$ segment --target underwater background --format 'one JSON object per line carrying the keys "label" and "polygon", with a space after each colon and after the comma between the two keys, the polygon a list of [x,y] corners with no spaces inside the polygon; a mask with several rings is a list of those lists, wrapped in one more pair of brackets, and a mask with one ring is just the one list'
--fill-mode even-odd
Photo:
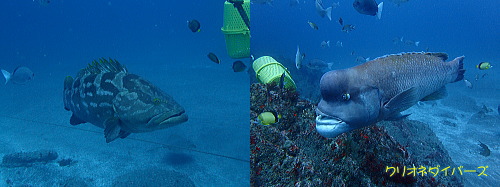
{"label": "underwater background", "polygon": [[[478,176],[479,172],[463,174],[465,186],[494,186],[499,179],[500,121],[500,83],[499,55],[500,47],[500,22],[496,7],[500,7],[500,2],[495,0],[479,1],[434,1],[430,0],[388,1],[377,0],[377,3],[384,2],[384,6],[381,19],[371,16],[358,13],[352,6],[353,0],[322,0],[325,8],[334,5],[331,22],[327,17],[322,18],[316,11],[314,0],[290,1],[286,0],[256,1],[252,5],[252,38],[251,49],[254,57],[271,56],[288,68],[300,94],[300,97],[315,103],[319,102],[319,79],[327,71],[352,67],[363,63],[367,58],[372,59],[385,55],[407,52],[446,52],[449,56],[448,61],[460,56],[464,55],[465,79],[471,82],[472,88],[467,87],[464,81],[453,83],[447,85],[448,96],[440,101],[422,102],[403,112],[403,114],[410,114],[409,119],[427,123],[445,147],[456,166],[464,166],[464,168],[476,168],[482,166],[488,166],[487,170],[488,176]],[[295,56],[298,45],[301,52],[306,54],[300,71],[295,66]],[[342,31],[342,27],[338,21],[341,17],[344,25],[349,24],[355,25],[355,29],[347,33]],[[320,62],[330,65],[330,68],[306,67],[309,62]],[[475,67],[482,62],[490,62],[493,67],[487,70],[481,70]],[[314,23],[319,29],[313,29],[307,22]],[[330,45],[321,45],[323,41],[330,41]]]}
{"label": "underwater background", "polygon": [[[0,1],[0,68],[12,72],[18,66],[28,67],[35,73],[34,79],[23,85],[10,83],[0,85],[0,129],[0,156],[30,154],[53,155],[57,153],[58,157],[20,167],[0,167],[0,186],[194,186],[249,186],[249,128],[248,124],[249,94],[249,76],[245,73],[235,73],[231,68],[233,60],[226,55],[224,36],[221,32],[222,22],[223,1],[216,3],[212,1],[163,1],[157,0],[137,1],[133,0],[115,1],[22,0],[22,1]],[[187,122],[166,129],[145,133],[135,133],[106,144],[102,129],[90,124],[69,125],[71,112],[64,110],[62,101],[63,81],[66,76],[76,76],[77,72],[93,60],[102,57],[116,59],[131,72],[148,80],[174,98],[186,111],[189,117]],[[201,32],[192,33],[187,26],[187,20],[197,19],[201,24]],[[222,63],[217,64],[206,58],[209,51],[217,54]]]}

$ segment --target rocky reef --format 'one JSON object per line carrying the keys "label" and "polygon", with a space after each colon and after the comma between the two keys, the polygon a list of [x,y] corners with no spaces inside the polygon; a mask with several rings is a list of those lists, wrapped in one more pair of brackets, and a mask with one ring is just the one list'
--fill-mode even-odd
{"label": "rocky reef", "polygon": [[[318,134],[315,129],[315,104],[299,98],[299,93],[293,90],[283,89],[273,84],[260,84],[256,83],[251,85],[251,119],[250,145],[251,151],[251,186],[402,186],[463,186],[463,180],[458,171],[451,175],[452,168],[456,167],[438,139],[427,125],[418,121],[404,120],[388,122],[381,122],[375,125],[345,133],[334,139],[327,139]],[[256,117],[263,112],[272,112],[281,116],[278,122],[270,125],[260,125]],[[445,175],[443,168],[450,166],[449,172]],[[415,175],[408,169],[416,167]],[[440,167],[437,174],[435,167]],[[426,167],[423,173],[421,166]]]}

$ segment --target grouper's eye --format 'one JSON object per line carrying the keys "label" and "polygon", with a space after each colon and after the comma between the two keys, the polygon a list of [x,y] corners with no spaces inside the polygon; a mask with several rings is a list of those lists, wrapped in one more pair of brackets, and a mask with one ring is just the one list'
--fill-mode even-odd
{"label": "grouper's eye", "polygon": [[155,98],[153,99],[152,100],[153,104],[155,105],[159,105],[163,102],[165,102],[161,99],[159,98]]}
{"label": "grouper's eye", "polygon": [[344,101],[348,101],[350,98],[350,94],[348,93],[344,93],[343,95],[342,93],[342,98]]}

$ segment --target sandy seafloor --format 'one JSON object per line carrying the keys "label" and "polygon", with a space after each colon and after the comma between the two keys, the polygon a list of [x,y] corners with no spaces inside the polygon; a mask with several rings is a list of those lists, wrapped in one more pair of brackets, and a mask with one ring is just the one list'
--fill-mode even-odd
{"label": "sandy seafloor", "polygon": [[[461,166],[468,170],[477,170],[477,172],[471,173],[464,173],[465,183],[466,186],[490,186],[497,183],[500,173],[498,168],[500,167],[500,142],[497,141],[500,137],[500,117],[496,110],[487,114],[489,120],[485,121],[473,119],[473,115],[479,111],[483,104],[490,108],[497,107],[497,105],[486,104],[483,99],[475,99],[457,92],[457,97],[464,97],[469,103],[460,104],[460,100],[456,99],[452,101],[440,101],[430,104],[419,104],[409,109],[404,113],[412,113],[408,118],[426,123],[430,126],[446,148],[450,156],[456,165],[451,167],[457,167]],[[486,157],[480,154],[482,150],[479,145],[479,141],[487,145],[491,151],[491,155]],[[477,167],[486,166],[488,167],[485,172],[488,176],[477,176],[484,170]],[[444,104],[442,102],[458,102],[453,106]],[[462,111],[467,108],[474,108],[477,112],[467,111]],[[471,100],[477,102],[478,106],[469,105]],[[455,124],[456,126],[445,125],[446,121]],[[495,103],[500,103],[498,97]],[[460,106],[462,110],[455,107]],[[487,99],[488,104],[491,99]],[[448,166],[440,166],[443,168]]]}
{"label": "sandy seafloor", "polygon": [[[120,60],[122,64],[128,65],[129,72],[142,76],[173,96],[175,100],[184,107],[189,117],[188,122],[166,129],[148,133],[133,134],[125,139],[120,139],[105,144],[103,130],[90,124],[82,124],[74,127],[69,124],[70,112],[63,109],[62,96],[63,80],[66,75],[75,76],[78,69],[83,68],[85,64],[78,62],[82,67],[67,64],[64,71],[36,71],[35,79],[26,85],[0,84],[0,99],[2,103],[0,110],[0,156],[21,151],[27,152],[43,149],[55,150],[59,155],[58,159],[69,158],[77,162],[73,165],[62,167],[55,162],[28,167],[14,168],[0,168],[0,186],[14,185],[49,186],[56,186],[71,178],[80,178],[92,186],[111,186],[116,177],[132,171],[152,168],[177,171],[188,176],[196,186],[249,186],[249,150],[248,145],[249,129],[248,124],[249,94],[248,73],[234,73],[231,68],[231,63],[219,64],[212,63],[201,54],[200,59],[191,66],[181,67],[173,65],[155,66],[146,66],[147,62],[131,64],[129,60]],[[187,150],[174,149],[163,145],[172,145],[230,157],[229,158]],[[162,64],[160,59],[155,64]]]}

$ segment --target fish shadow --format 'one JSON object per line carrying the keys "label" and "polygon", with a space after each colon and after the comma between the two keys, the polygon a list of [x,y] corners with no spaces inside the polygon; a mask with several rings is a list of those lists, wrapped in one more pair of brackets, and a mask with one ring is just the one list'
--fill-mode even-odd
{"label": "fish shadow", "polygon": [[169,152],[162,158],[162,162],[169,165],[176,166],[181,166],[193,163],[194,162],[194,158],[190,155],[183,153]]}

